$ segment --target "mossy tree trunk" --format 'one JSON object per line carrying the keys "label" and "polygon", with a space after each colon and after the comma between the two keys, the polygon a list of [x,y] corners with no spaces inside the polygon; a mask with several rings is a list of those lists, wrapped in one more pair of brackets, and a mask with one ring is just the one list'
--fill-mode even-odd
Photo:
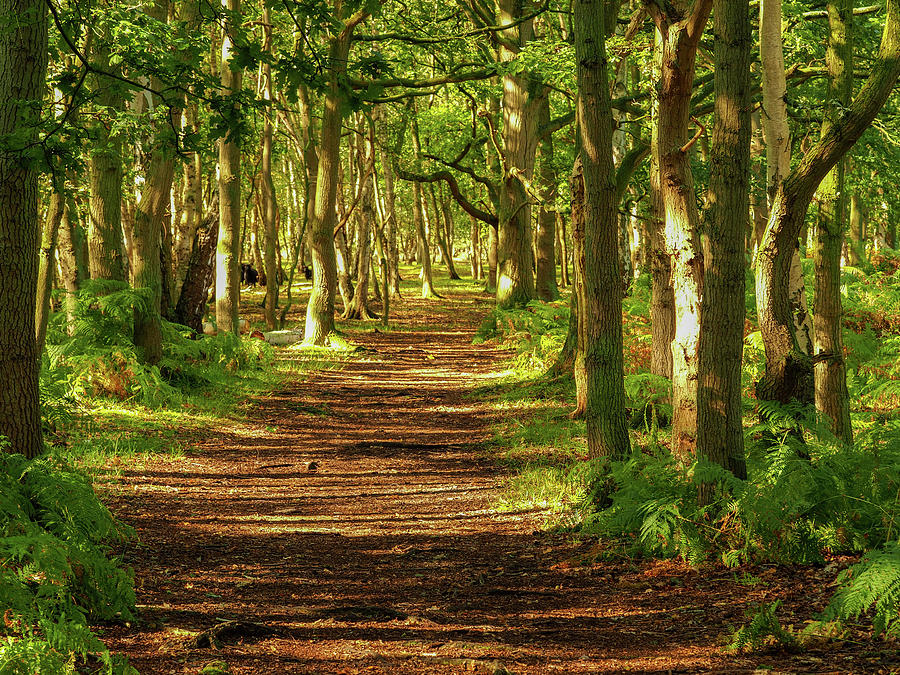
{"label": "mossy tree trunk", "polygon": [[[830,420],[832,431],[847,444],[852,442],[852,431],[843,347],[841,318],[842,312],[840,286],[841,258],[844,239],[844,229],[848,216],[848,205],[845,176],[848,163],[844,156],[824,179],[819,189],[818,223],[814,259],[815,278],[814,313],[814,344],[815,354],[828,357],[817,361],[814,367],[815,401],[817,410]],[[822,129],[823,136],[839,116],[840,110],[849,106],[852,100],[853,58],[853,0],[831,0],[827,5],[829,32],[825,63],[829,72],[828,91]]]}
{"label": "mossy tree trunk", "polygon": [[750,58],[751,32],[748,0],[714,0],[715,66],[714,124],[710,148],[710,176],[704,218],[704,274],[699,349],[698,425],[697,454],[728,469],[741,479],[746,477],[742,415],[741,374],[745,311],[745,246],[750,184]]}
{"label": "mossy tree trunk", "polygon": [[579,307],[584,318],[584,363],[587,386],[586,414],[588,456],[620,459],[630,452],[630,441],[625,414],[622,321],[621,269],[617,243],[618,233],[616,176],[612,156],[613,121],[605,51],[605,4],[600,0],[575,0],[574,17],[578,91],[577,116],[582,143],[580,155],[583,163],[584,198],[584,304]]}

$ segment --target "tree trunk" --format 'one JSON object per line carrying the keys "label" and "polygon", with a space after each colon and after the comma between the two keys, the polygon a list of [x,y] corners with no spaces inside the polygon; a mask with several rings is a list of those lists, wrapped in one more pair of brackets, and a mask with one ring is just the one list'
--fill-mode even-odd
{"label": "tree trunk", "polygon": [[0,372],[4,378],[0,391],[0,436],[8,439],[9,445],[1,448],[33,458],[43,451],[38,386],[39,357],[35,336],[35,313],[39,235],[38,210],[38,168],[31,159],[32,147],[37,139],[40,105],[44,89],[48,39],[47,6],[39,0],[0,0],[0,17],[4,17],[4,27],[0,42],[0,136],[4,140],[4,149],[0,156],[0,314],[3,328],[0,332]]}
{"label": "tree trunk", "polygon": [[[275,189],[272,177],[272,149],[274,130],[271,115],[266,112],[262,136],[261,163],[262,213],[265,235],[264,267],[266,276],[265,317],[267,328],[273,331],[276,327],[276,313],[279,291],[279,278],[276,251],[278,247],[277,214],[277,207]],[[273,54],[272,29],[268,5],[263,8],[264,41],[263,50]],[[264,80],[263,98],[268,101],[273,101],[271,64],[264,62],[262,68],[262,76]]]}
{"label": "tree trunk", "polygon": [[[762,66],[762,82],[763,108],[766,112],[762,119],[766,145],[767,171],[767,191],[770,217],[776,194],[783,181],[790,171],[791,143],[787,112],[787,94],[781,30],[782,15],[781,0],[761,0],[760,35],[760,54]],[[812,353],[813,324],[807,301],[798,245],[794,246],[789,274],[789,299],[796,338],[800,351],[807,355]]]}
{"label": "tree trunk", "polygon": [[571,306],[574,317],[576,333],[573,373],[576,387],[576,407],[570,414],[571,419],[582,419],[586,413],[588,397],[588,386],[585,361],[585,347],[587,339],[585,321],[585,309],[586,305],[585,288],[585,188],[583,174],[583,165],[581,157],[577,153],[570,181],[573,252],[573,275],[574,279],[573,294],[574,299]]}
{"label": "tree trunk", "polygon": [[587,403],[585,414],[589,456],[621,459],[630,452],[630,442],[625,414],[622,320],[621,270],[617,244],[618,232],[616,176],[612,156],[612,116],[606,60],[604,28],[604,3],[599,0],[575,0],[574,15],[578,90],[577,115],[582,141],[581,157],[583,162],[585,253],[583,305],[584,325],[584,363],[587,382]]}
{"label": "tree trunk", "polygon": [[[422,267],[421,272],[422,288],[421,297],[426,298],[436,298],[440,297],[434,289],[431,265],[431,257],[425,221],[426,216],[423,190],[419,181],[414,181],[413,186],[413,217],[417,243],[418,260]],[[412,139],[416,162],[419,163],[421,155],[418,126],[415,109],[413,104]]]}
{"label": "tree trunk", "polygon": [[498,227],[490,225],[488,229],[488,250],[487,254],[488,266],[488,273],[485,290],[491,293],[495,292],[497,285],[498,255]]}
{"label": "tree trunk", "polygon": [[[697,454],[728,469],[740,478],[746,478],[742,416],[741,373],[745,311],[745,238],[749,209],[750,171],[750,55],[751,33],[748,0],[714,0],[715,66],[715,111],[710,156],[710,179],[706,202],[703,257],[704,273],[699,350],[698,425]],[[706,487],[701,498],[708,503],[711,496]]]}
{"label": "tree trunk", "polygon": [[[847,219],[848,206],[845,190],[846,157],[843,157],[824,179],[819,190],[819,217],[814,261],[815,271],[814,319],[815,335],[815,355],[829,357],[817,361],[814,367],[814,380],[816,409],[830,420],[832,431],[847,444],[852,443],[852,431],[841,330],[841,322],[840,263],[843,245],[843,229]],[[852,28],[853,0],[831,0],[827,5],[829,32],[826,60],[829,77],[828,91],[822,129],[823,136],[852,100],[853,48]]]}
{"label": "tree trunk", "polygon": [[202,324],[207,311],[209,296],[215,278],[217,245],[220,228],[219,223],[220,216],[218,192],[214,192],[208,213],[197,230],[185,276],[175,309],[175,321],[191,328],[199,333],[203,332]]}
{"label": "tree trunk", "polygon": [[[538,112],[545,88],[526,72],[503,74],[502,128],[503,154],[501,170],[502,174],[498,215],[499,223],[497,302],[500,307],[523,306],[535,296],[532,266],[530,208],[524,181],[531,181],[537,142]],[[515,59],[520,51],[533,37],[533,20],[521,21],[526,9],[521,0],[498,0],[500,25],[519,24],[501,31],[500,60],[506,62]]]}
{"label": "tree trunk", "polygon": [[[808,208],[821,181],[866,130],[889,96],[900,73],[900,0],[888,0],[881,45],[870,75],[850,106],[806,154],[798,166],[785,178],[778,191],[760,252],[756,286],[760,326],[766,353],[766,371],[756,388],[759,399],[786,402],[796,399],[802,403],[813,403],[813,360],[801,352],[795,335],[788,285],[791,257],[804,222]],[[829,358],[842,355],[825,355]]]}
{"label": "tree trunk", "polygon": [[[88,236],[90,275],[92,279],[127,281],[128,277],[124,258],[125,252],[122,217],[123,173],[122,160],[122,141],[115,129],[115,118],[120,114],[123,103],[121,96],[100,75],[94,78],[96,91],[95,104],[105,112],[105,119],[91,126],[92,149],[89,157],[90,191],[90,214]],[[109,67],[110,50],[102,43],[110,37],[104,34],[95,39],[94,61],[104,69]],[[112,72],[117,73],[117,68],[113,65]]]}
{"label": "tree trunk", "polygon": [[675,333],[672,345],[673,366],[672,375],[673,405],[672,450],[679,457],[687,459],[696,450],[697,418],[697,390],[699,367],[700,300],[703,292],[703,262],[699,238],[699,215],[688,153],[694,141],[688,134],[697,47],[711,8],[712,0],[695,0],[683,20],[665,16],[657,7],[653,13],[662,38],[662,58],[659,91],[659,126],[658,137],[662,195],[665,211],[665,244],[671,260],[673,290],[675,302]]}
{"label": "tree trunk", "polygon": [[[219,330],[239,334],[238,317],[240,297],[240,275],[241,177],[241,164],[240,149],[233,137],[224,137],[219,140],[219,180],[218,185],[220,214],[216,261],[216,323]],[[223,33],[220,74],[223,95],[237,95],[242,85],[242,73],[240,69],[232,69],[234,38],[233,33],[238,29],[232,22],[236,20],[240,9],[240,0],[225,0],[231,17],[226,23]],[[232,102],[235,114],[237,104]]]}
{"label": "tree trunk", "polygon": [[42,231],[40,249],[37,283],[36,314],[35,320],[36,334],[36,347],[39,357],[43,353],[51,305],[51,297],[55,267],[55,259],[60,225],[66,206],[63,182],[60,178],[55,183]]}
{"label": "tree trunk", "polygon": [[[541,199],[536,236],[535,275],[536,296],[542,300],[551,301],[559,297],[556,275],[556,253],[555,249],[556,231],[556,211],[554,207],[557,194],[557,181],[553,164],[553,144],[552,133],[547,132],[540,140],[540,168],[539,173],[540,181]],[[539,122],[543,126],[550,123],[549,97],[545,96],[541,104]]]}
{"label": "tree trunk", "polygon": [[77,294],[83,281],[86,277],[84,265],[78,263],[81,255],[80,249],[84,239],[84,234],[78,223],[73,198],[69,196],[61,219],[58,238],[58,251],[61,273],[61,281],[66,292],[65,305],[66,309],[69,334],[73,334],[77,305]]}
{"label": "tree trunk", "polygon": [[[335,246],[335,208],[340,160],[340,144],[343,115],[342,79],[346,69],[351,37],[354,27],[368,15],[362,9],[344,24],[331,40],[329,54],[328,88],[325,98],[323,114],[314,210],[310,223],[310,245],[313,263],[313,284],[307,307],[304,343],[311,345],[325,345],[334,331],[334,300],[337,276]],[[343,0],[335,0],[334,17],[342,17]]]}
{"label": "tree trunk", "polygon": [[866,254],[864,234],[864,221],[863,212],[858,194],[855,190],[850,197],[850,214],[849,218],[850,228],[850,238],[848,259],[851,266],[860,266],[866,259]]}
{"label": "tree trunk", "polygon": [[565,218],[561,212],[557,210],[556,215],[557,225],[556,229],[558,237],[558,247],[560,262],[561,281],[564,286],[571,285],[568,263],[569,255],[568,244],[566,235]]}
{"label": "tree trunk", "polygon": [[393,169],[386,148],[381,147],[381,165],[384,178],[384,205],[385,217],[384,232],[387,249],[386,253],[388,269],[390,293],[392,297],[400,297],[399,253],[398,240],[398,226],[396,212],[394,178]]}

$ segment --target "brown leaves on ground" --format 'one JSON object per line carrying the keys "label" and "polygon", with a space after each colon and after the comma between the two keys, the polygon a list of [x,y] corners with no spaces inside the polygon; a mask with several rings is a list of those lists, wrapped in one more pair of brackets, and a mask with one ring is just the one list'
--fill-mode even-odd
{"label": "brown leaves on ground", "polygon": [[256,403],[252,434],[220,428],[183,460],[160,460],[139,470],[126,471],[110,498],[118,515],[137,529],[142,543],[125,557],[135,567],[141,622],[108,629],[105,639],[112,650],[126,653],[142,674],[197,673],[206,663],[224,661],[233,674],[340,673],[445,673],[750,672],[760,666],[793,672],[873,672],[900,666],[894,651],[848,641],[836,650],[802,654],[729,655],[722,648],[729,632],[744,622],[747,608],[782,597],[782,623],[800,627],[826,602],[834,573],[808,568],[694,569],[682,563],[605,558],[596,542],[540,531],[539,513],[498,513],[492,506],[506,475],[479,450],[496,411],[463,396],[496,366],[502,354],[470,343],[480,317],[472,297],[454,296],[442,303],[404,299],[394,333],[366,332],[355,338],[366,347],[365,357],[290,383]]}

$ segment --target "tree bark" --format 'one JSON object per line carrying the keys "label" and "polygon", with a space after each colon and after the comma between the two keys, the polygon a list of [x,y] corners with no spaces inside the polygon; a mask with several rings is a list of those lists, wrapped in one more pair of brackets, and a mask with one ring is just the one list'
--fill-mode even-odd
{"label": "tree bark", "polygon": [[[552,133],[548,133],[541,137],[539,145],[540,161],[539,171],[541,198],[536,236],[535,277],[536,296],[541,300],[552,301],[559,297],[556,274],[556,211],[554,207],[557,194],[556,175],[553,165],[554,157]],[[549,97],[544,96],[541,104],[539,122],[542,127],[550,122]]]}
{"label": "tree bark", "polygon": [[[830,420],[832,430],[836,436],[848,444],[852,442],[849,396],[846,380],[846,366],[844,362],[841,317],[840,266],[843,244],[843,231],[848,213],[845,179],[847,160],[844,156],[823,180],[819,190],[819,213],[814,260],[815,277],[814,314],[815,355],[828,355],[827,359],[817,360],[814,369],[815,401],[817,410]],[[826,6],[829,28],[826,62],[829,78],[822,132],[824,136],[839,114],[838,108],[846,108],[852,101],[853,55],[853,0],[831,0]]]}
{"label": "tree bark", "polygon": [[36,332],[36,349],[39,357],[43,353],[51,306],[51,295],[53,287],[54,273],[56,265],[55,260],[60,224],[67,205],[62,178],[54,182],[54,187],[42,230],[37,283],[36,314],[35,320]]}
{"label": "tree bark", "polygon": [[[341,136],[343,96],[342,82],[346,69],[353,29],[369,14],[362,9],[341,24],[331,41],[329,51],[328,87],[324,103],[315,196],[315,206],[310,223],[310,246],[313,264],[313,284],[307,307],[304,343],[311,345],[325,345],[334,331],[334,301],[337,273],[334,241],[335,216]],[[344,7],[343,0],[334,0],[334,15],[339,21],[342,17]]]}
{"label": "tree bark", "polygon": [[[650,222],[647,229],[646,255],[650,272],[651,284],[650,316],[651,320],[651,373],[671,379],[673,375],[672,347],[675,334],[675,307],[671,260],[665,248],[665,208],[662,192],[660,165],[659,122],[659,98],[651,102],[651,162],[649,170],[650,203]],[[659,80],[662,66],[662,37],[658,28],[655,33],[653,67],[654,79]]]}
{"label": "tree bark", "polygon": [[0,319],[4,328],[0,331],[0,371],[3,375],[3,385],[0,389],[0,437],[5,437],[10,444],[2,449],[35,458],[43,449],[39,403],[38,375],[39,363],[35,331],[35,313],[39,235],[38,212],[38,168],[29,159],[30,148],[37,139],[48,50],[47,7],[41,0],[0,0],[0,17],[4,17],[4,27],[0,41],[0,138],[5,139],[3,151],[0,155]]}
{"label": "tree bark", "polygon": [[[122,216],[123,174],[122,157],[122,141],[115,129],[115,118],[121,113],[123,99],[112,83],[104,80],[99,75],[93,77],[96,92],[94,101],[106,119],[91,126],[92,147],[89,159],[90,189],[90,214],[88,236],[90,275],[92,279],[127,281]],[[110,37],[104,34],[96,36],[94,42],[93,61],[103,70],[110,69],[113,74],[117,73],[117,66],[110,67],[110,51],[104,43]]]}
{"label": "tree bark", "polygon": [[[787,111],[787,92],[781,29],[782,15],[781,0],[761,0],[760,33],[760,53],[762,68],[763,128],[766,141],[767,191],[770,217],[776,194],[784,179],[790,172],[791,142]],[[812,353],[813,341],[812,315],[809,313],[798,243],[792,254],[788,279],[789,283],[789,297],[797,343],[802,353],[808,355]]]}
{"label": "tree bark", "polygon": [[[219,330],[239,334],[238,317],[240,297],[240,273],[241,177],[241,164],[240,149],[234,136],[235,131],[230,130],[228,136],[219,139],[219,180],[218,185],[220,214],[216,261],[216,323]],[[234,41],[233,33],[238,29],[232,22],[240,10],[240,0],[222,0],[232,16],[226,23],[223,33],[220,72],[222,90],[225,95],[236,95],[242,87],[242,73],[240,69],[232,69]],[[235,114],[237,104],[232,104]]]}
{"label": "tree bark", "polygon": [[[710,178],[704,222],[704,275],[699,348],[698,427],[697,454],[728,469],[740,478],[746,478],[742,416],[741,373],[745,311],[745,238],[749,209],[750,171],[750,55],[751,33],[748,0],[714,0],[715,66],[715,94],[714,125],[710,150]],[[702,498],[707,502],[710,497],[707,487]]]}
{"label": "tree bark", "polygon": [[[524,183],[532,178],[537,141],[538,111],[545,87],[528,73],[510,73],[503,75],[502,136],[503,143],[501,169],[503,174],[500,192],[498,261],[497,302],[500,307],[523,306],[535,296],[532,266],[530,207]],[[500,61],[505,62],[512,61],[533,37],[533,20],[521,21],[526,7],[520,0],[498,0],[500,26],[512,26],[501,31]]]}
{"label": "tree bark", "polygon": [[[276,327],[276,313],[279,291],[279,279],[276,250],[278,246],[277,207],[275,188],[272,176],[272,149],[274,130],[271,115],[266,111],[262,137],[261,162],[262,213],[265,235],[264,266],[266,275],[265,316],[267,328],[273,331]],[[263,11],[264,39],[263,50],[273,55],[272,28],[268,5],[264,5]],[[262,76],[264,80],[263,97],[266,101],[273,101],[271,64],[264,62],[262,68]]]}
{"label": "tree bark", "polygon": [[674,6],[669,7],[674,16],[667,15],[656,5],[648,6],[662,37],[662,57],[659,90],[659,130],[658,135],[661,188],[665,212],[665,244],[671,260],[673,289],[675,304],[675,332],[672,344],[673,368],[672,383],[673,399],[672,448],[677,457],[688,458],[696,449],[697,421],[697,393],[699,361],[700,303],[703,290],[703,262],[699,238],[700,219],[688,153],[694,141],[688,134],[697,48],[711,9],[712,0],[694,0],[692,4],[677,11]]}
{"label": "tree bark", "polygon": [[203,332],[203,319],[207,311],[209,296],[215,278],[217,245],[220,228],[219,223],[220,216],[218,192],[214,192],[208,213],[197,230],[185,276],[175,309],[175,321],[190,328],[199,333]]}
{"label": "tree bark", "polygon": [[612,117],[606,59],[604,28],[604,3],[600,0],[575,0],[574,18],[578,90],[577,117],[582,139],[581,154],[584,180],[585,262],[583,315],[584,319],[584,363],[587,382],[587,404],[585,412],[589,456],[621,459],[630,452],[630,442],[625,414],[622,321],[621,269],[618,253],[617,200],[616,179],[612,156]]}

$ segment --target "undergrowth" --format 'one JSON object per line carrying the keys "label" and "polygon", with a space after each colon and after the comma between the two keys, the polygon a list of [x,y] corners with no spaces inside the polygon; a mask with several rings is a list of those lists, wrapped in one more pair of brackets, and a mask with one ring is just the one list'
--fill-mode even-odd
{"label": "undergrowth", "polygon": [[133,619],[135,599],[131,574],[111,555],[112,547],[131,535],[131,531],[116,521],[97,498],[87,478],[59,460],[51,457],[29,460],[19,455],[5,454],[0,447],[0,607],[4,608],[0,630],[0,673],[53,675],[76,672],[78,665],[92,664],[92,672],[127,675],[135,672],[123,658],[112,656],[88,625],[89,621],[119,621]]}
{"label": "undergrowth", "polygon": [[[600,464],[585,458],[584,422],[567,418],[574,403],[574,385],[562,386],[544,375],[565,340],[569,310],[561,303],[532,303],[520,310],[492,310],[475,340],[490,340],[515,355],[501,379],[477,393],[504,413],[490,448],[498,460],[517,470],[499,504],[503,509],[544,509],[550,525],[601,538],[610,552],[618,550],[629,556],[679,558],[695,564],[713,560],[729,566],[763,562],[818,564],[835,554],[862,556],[861,560],[838,577],[839,587],[821,621],[831,627],[863,616],[873,618],[874,633],[896,636],[900,633],[900,318],[900,278],[894,266],[882,263],[864,272],[846,269],[842,281],[845,307],[844,334],[855,441],[851,446],[837,440],[816,413],[754,400],[752,391],[764,368],[764,352],[749,293],[743,370],[745,421],[766,418],[766,423],[745,427],[748,480],[739,480],[717,465],[706,461],[678,462],[667,449],[669,381],[649,374],[649,286],[645,276],[636,281],[624,303],[625,386],[631,418],[633,453],[624,461]],[[739,650],[800,644],[776,619],[777,604],[764,606],[745,627],[735,632],[732,648]],[[700,503],[700,485],[713,485],[712,498]]]}

